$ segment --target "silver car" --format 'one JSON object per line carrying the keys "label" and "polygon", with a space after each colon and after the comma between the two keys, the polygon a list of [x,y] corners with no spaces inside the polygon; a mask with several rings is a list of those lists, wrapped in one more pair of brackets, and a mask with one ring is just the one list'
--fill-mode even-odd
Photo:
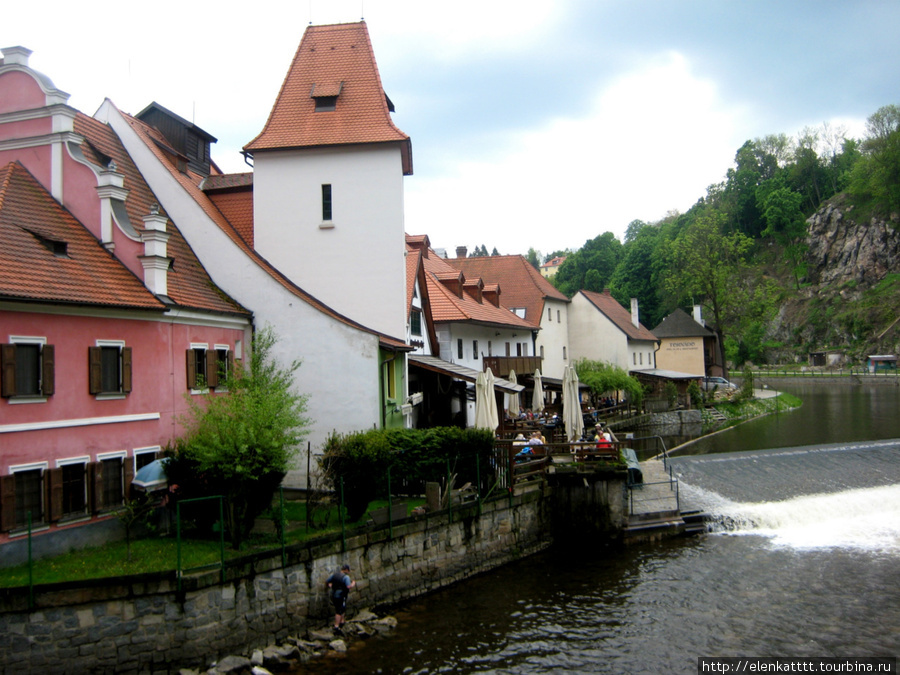
{"label": "silver car", "polygon": [[701,386],[704,391],[711,391],[715,389],[726,390],[734,390],[738,389],[737,385],[722,377],[705,377],[702,381]]}

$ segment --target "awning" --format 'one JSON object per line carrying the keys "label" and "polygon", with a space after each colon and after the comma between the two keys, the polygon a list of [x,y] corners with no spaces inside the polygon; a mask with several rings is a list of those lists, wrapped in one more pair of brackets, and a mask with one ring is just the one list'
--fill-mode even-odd
{"label": "awning", "polygon": [[[434,372],[450,376],[454,378],[474,383],[480,371],[457,364],[448,362],[436,357],[416,354],[408,354],[408,362],[410,366],[416,366]],[[526,387],[495,377],[494,388],[508,393],[515,394],[523,392]]]}

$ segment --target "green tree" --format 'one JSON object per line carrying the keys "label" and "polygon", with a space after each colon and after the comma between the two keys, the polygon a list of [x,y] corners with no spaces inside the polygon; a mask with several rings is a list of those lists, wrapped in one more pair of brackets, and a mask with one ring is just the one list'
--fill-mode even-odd
{"label": "green tree", "polygon": [[[552,283],[562,292],[571,297],[580,290],[588,288],[587,283],[591,284],[590,290],[602,290],[608,283],[622,255],[622,244],[611,232],[607,232],[589,241],[578,251],[568,256],[552,279]],[[587,275],[590,270],[595,271],[588,280]]]}
{"label": "green tree", "polygon": [[660,281],[660,268],[657,253],[658,246],[664,239],[660,226],[633,221],[629,226],[623,251],[623,255],[609,282],[609,286],[614,297],[626,307],[632,298],[638,298],[642,322],[649,326],[655,326],[662,318],[661,304],[658,289]]}
{"label": "green tree", "polygon": [[749,282],[747,257],[752,245],[752,240],[741,232],[723,233],[726,216],[715,209],[706,208],[698,216],[668,247],[669,269],[664,285],[671,297],[700,300],[712,316],[714,327],[722,341],[729,330],[739,332],[741,323],[751,314],[753,291]]}
{"label": "green tree", "polygon": [[299,360],[284,368],[275,359],[273,352],[277,339],[273,329],[267,325],[255,335],[246,364],[236,363],[232,373],[226,375],[226,394],[214,393],[189,398],[189,412],[184,420],[186,434],[180,441],[176,455],[166,468],[169,481],[178,483],[184,495],[224,495],[226,507],[225,520],[233,548],[238,549],[252,527],[255,517],[269,506],[275,489],[290,466],[310,422],[306,415],[308,396],[296,393],[293,386]]}
{"label": "green tree", "polygon": [[805,254],[808,247],[804,241],[807,230],[805,219],[801,207],[803,196],[784,186],[783,181],[776,179],[770,181],[758,191],[763,220],[767,225],[761,235],[771,237],[784,248],[786,258],[790,263],[797,290],[800,286],[800,272],[805,262]]}
{"label": "green tree", "polygon": [[582,359],[575,361],[574,365],[580,381],[590,388],[592,397],[595,401],[604,395],[616,392],[624,392],[629,401],[635,406],[639,407],[643,399],[643,388],[640,383],[623,369],[610,363],[586,359]]}
{"label": "green tree", "polygon": [[873,200],[877,208],[889,211],[900,209],[900,105],[889,105],[881,108],[867,119],[867,137],[862,145],[863,156],[855,164],[851,181],[851,191],[855,196]]}

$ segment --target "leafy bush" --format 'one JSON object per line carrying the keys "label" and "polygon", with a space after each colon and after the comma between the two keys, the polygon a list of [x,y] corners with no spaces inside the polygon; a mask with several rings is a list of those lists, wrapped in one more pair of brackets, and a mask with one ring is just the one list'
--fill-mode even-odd
{"label": "leafy bush", "polygon": [[362,517],[371,500],[388,497],[388,468],[391,476],[391,494],[421,494],[427,481],[445,481],[448,469],[457,477],[457,483],[471,482],[476,485],[479,471],[483,476],[489,470],[494,438],[491,431],[480,429],[462,429],[455,427],[438,427],[427,429],[401,429],[373,430],[345,435],[333,434],[327,441],[324,454],[319,461],[327,482],[335,493],[339,493],[343,481],[343,496],[348,518],[352,522]]}

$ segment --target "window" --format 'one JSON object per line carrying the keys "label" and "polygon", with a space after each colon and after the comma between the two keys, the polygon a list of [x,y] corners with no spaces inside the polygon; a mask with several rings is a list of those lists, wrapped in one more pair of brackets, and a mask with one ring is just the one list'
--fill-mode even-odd
{"label": "window", "polygon": [[134,450],[134,470],[136,474],[140,469],[156,460],[160,451],[159,445],[154,447],[144,448],[140,449],[136,448]]}
{"label": "window", "polygon": [[492,356],[492,341],[488,340],[488,355],[489,357]]}
{"label": "window", "polygon": [[511,355],[510,344],[511,343],[507,342],[505,344],[505,350],[506,354],[504,354],[508,357]]}
{"label": "window", "polygon": [[479,356],[478,349],[478,342],[477,340],[473,340],[473,358],[474,360],[478,360]]}
{"label": "window", "polygon": [[323,96],[315,97],[315,112],[321,112],[334,111],[336,107],[337,94],[333,96]]}
{"label": "window", "polygon": [[46,344],[45,338],[16,337],[12,336],[9,344],[0,345],[0,395],[7,398],[19,397],[26,398],[35,398],[48,396],[54,394],[54,346]]}
{"label": "window", "polygon": [[544,357],[544,347],[542,344],[540,347],[540,358],[543,359]]}
{"label": "window", "polygon": [[562,350],[563,356],[563,360],[567,360],[567,350],[565,346],[563,346]]}
{"label": "window", "polygon": [[643,353],[640,353],[639,356],[640,361],[640,365],[643,365]]}
{"label": "window", "polygon": [[522,343],[516,343],[517,356],[521,357],[523,355],[522,350]]}
{"label": "window", "polygon": [[30,516],[32,526],[44,523],[43,491],[43,479],[44,467],[32,468],[15,471],[15,527],[27,527]]}
{"label": "window", "polygon": [[89,393],[96,395],[103,395],[107,394],[122,395],[132,392],[132,348],[124,346],[124,342],[120,341],[97,340],[97,346],[89,348]]}
{"label": "window", "polygon": [[322,221],[332,221],[332,184],[322,184],[321,188],[322,192]]}
{"label": "window", "polygon": [[458,359],[463,359],[464,356],[463,341],[462,339],[458,339],[457,342],[457,353]]}
{"label": "window", "polygon": [[207,344],[192,344],[186,353],[187,387],[195,392],[207,388],[224,387],[233,367],[233,355],[228,345],[215,345],[213,349],[209,349]]}
{"label": "window", "polygon": [[637,365],[637,354],[635,353],[633,353],[633,365]]}
{"label": "window", "polygon": [[551,322],[552,320],[552,309],[550,308],[548,308],[548,322]]}
{"label": "window", "polygon": [[[61,502],[59,514],[62,518],[84,516],[86,512],[87,504],[86,479],[86,467],[87,459],[81,459],[64,463],[60,461],[61,485]],[[55,496],[54,481],[51,475],[51,494]]]}
{"label": "window", "polygon": [[421,320],[422,316],[421,312],[417,311],[412,311],[410,317],[410,331],[412,335],[418,336],[422,336],[422,331]]}
{"label": "window", "polygon": [[560,312],[561,311],[557,310],[557,322],[560,323],[561,323]]}
{"label": "window", "polygon": [[97,509],[113,509],[122,505],[124,498],[124,452],[111,455],[98,455],[98,465],[95,476],[95,488],[97,495]]}

